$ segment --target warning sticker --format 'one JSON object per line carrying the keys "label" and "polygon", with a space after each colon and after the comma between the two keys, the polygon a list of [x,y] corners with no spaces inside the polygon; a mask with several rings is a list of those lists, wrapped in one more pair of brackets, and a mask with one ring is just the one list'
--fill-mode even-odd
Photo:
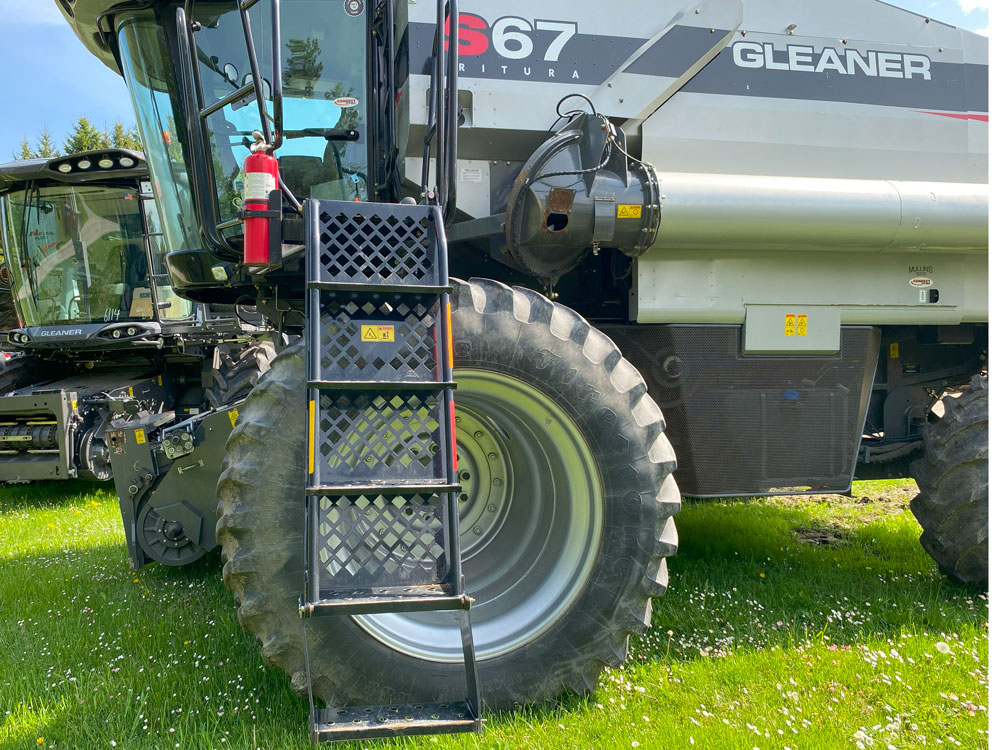
{"label": "warning sticker", "polygon": [[784,322],[784,336],[807,336],[808,330],[808,315],[786,314]]}
{"label": "warning sticker", "polygon": [[640,219],[642,214],[642,205],[626,205],[622,204],[618,206],[617,219]]}
{"label": "warning sticker", "polygon": [[900,355],[900,347],[898,342],[890,343],[889,351],[889,355],[890,359],[899,359]]}
{"label": "warning sticker", "polygon": [[130,398],[133,397],[134,397],[134,392],[133,387],[129,386],[128,389],[128,394]]}
{"label": "warning sticker", "polygon": [[237,421],[239,416],[239,412],[237,409],[233,409],[228,412],[228,416],[232,427],[235,427]]}
{"label": "warning sticker", "polygon": [[395,341],[395,330],[393,325],[362,325],[361,330],[361,341],[371,343],[390,343]]}
{"label": "warning sticker", "polygon": [[164,385],[163,384],[163,380],[162,375],[157,377],[157,384],[160,386]]}
{"label": "warning sticker", "polygon": [[134,431],[137,446],[138,445],[146,444],[146,436],[143,428],[139,428]]}
{"label": "warning sticker", "polygon": [[274,176],[268,173],[255,172],[245,173],[244,180],[244,200],[248,200],[267,201],[271,192],[276,189],[276,182]]}

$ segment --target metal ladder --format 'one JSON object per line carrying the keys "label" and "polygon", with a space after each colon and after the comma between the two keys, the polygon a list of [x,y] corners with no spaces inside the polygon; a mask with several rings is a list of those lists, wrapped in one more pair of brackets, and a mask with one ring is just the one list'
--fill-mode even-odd
{"label": "metal ladder", "polygon": [[385,706],[313,708],[310,733],[313,742],[439,733],[476,732],[481,728],[478,682],[470,618],[471,598],[465,595],[459,545],[450,309],[445,232],[439,207],[310,200],[306,202],[306,299],[308,445],[305,591],[299,608],[302,617],[444,610],[457,610],[466,676],[466,700],[454,702],[431,701]]}

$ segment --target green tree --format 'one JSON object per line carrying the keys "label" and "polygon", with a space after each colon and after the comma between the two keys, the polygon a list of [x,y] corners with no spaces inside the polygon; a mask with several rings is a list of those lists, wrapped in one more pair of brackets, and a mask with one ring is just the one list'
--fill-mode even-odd
{"label": "green tree", "polygon": [[67,137],[64,148],[67,153],[75,153],[109,148],[111,144],[111,138],[107,130],[102,130],[96,127],[85,117],[81,116]]}
{"label": "green tree", "polygon": [[282,82],[287,95],[296,97],[311,98],[314,93],[315,85],[322,73],[324,66],[320,59],[321,53],[319,41],[313,37],[305,39],[291,39],[286,42],[286,47],[288,51],[286,66],[282,73]]}
{"label": "green tree", "polygon": [[129,149],[139,151],[143,150],[137,127],[133,126],[128,128],[118,119],[113,124],[110,133],[106,132],[112,146],[116,148]]}
{"label": "green tree", "polygon": [[47,128],[43,128],[37,137],[33,148],[27,137],[23,138],[18,149],[12,153],[15,160],[26,160],[38,158],[49,158],[61,155],[58,148],[55,145],[51,133]]}
{"label": "green tree", "polygon": [[38,158],[52,158],[60,155],[60,151],[55,144],[51,133],[47,128],[43,128],[37,139],[36,144],[35,153]]}
{"label": "green tree", "polygon": [[16,160],[28,160],[34,158],[34,152],[26,136],[21,141],[20,148],[16,151],[12,152],[13,158]]}

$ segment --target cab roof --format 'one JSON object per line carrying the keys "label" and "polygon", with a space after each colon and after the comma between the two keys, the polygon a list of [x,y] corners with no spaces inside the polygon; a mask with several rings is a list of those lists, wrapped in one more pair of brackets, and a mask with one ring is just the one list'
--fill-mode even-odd
{"label": "cab roof", "polygon": [[50,181],[77,184],[113,179],[142,178],[148,175],[145,158],[142,152],[124,149],[103,149],[55,157],[16,161],[0,165],[0,191],[5,191],[23,183],[41,181]]}

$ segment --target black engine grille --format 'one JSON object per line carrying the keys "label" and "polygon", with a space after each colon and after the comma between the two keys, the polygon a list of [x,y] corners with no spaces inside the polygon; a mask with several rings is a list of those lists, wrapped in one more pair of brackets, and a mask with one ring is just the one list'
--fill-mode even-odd
{"label": "black engine grille", "polygon": [[645,378],[650,394],[663,410],[667,431],[678,457],[677,481],[683,493],[690,496],[725,496],[849,490],[878,354],[879,330],[868,327],[843,327],[840,354],[832,356],[748,355],[741,354],[741,326],[639,325],[609,327],[604,329]]}

